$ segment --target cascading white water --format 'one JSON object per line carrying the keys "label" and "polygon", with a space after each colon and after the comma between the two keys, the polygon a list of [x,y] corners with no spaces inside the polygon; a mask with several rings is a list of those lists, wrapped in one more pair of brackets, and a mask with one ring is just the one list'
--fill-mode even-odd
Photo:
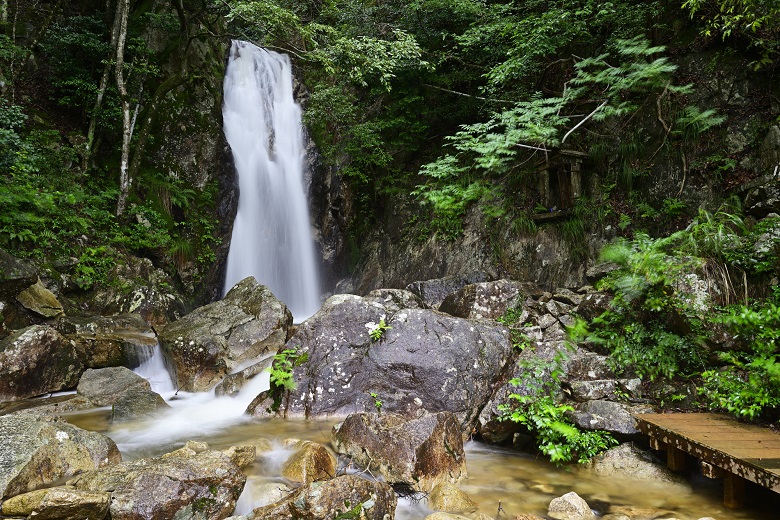
{"label": "cascading white water", "polygon": [[167,398],[176,390],[164,361],[164,358],[159,343],[155,342],[155,345],[137,345],[137,354],[141,362],[139,366],[134,369],[135,373],[148,380],[151,386],[151,390]]}
{"label": "cascading white water", "polygon": [[[152,449],[158,449],[162,446],[175,445],[189,439],[211,434],[217,434],[239,423],[250,421],[251,417],[245,413],[248,406],[257,395],[270,388],[270,371],[264,371],[254,377],[234,396],[224,395],[216,398],[214,391],[199,393],[178,392],[165,395],[167,401],[171,408],[155,418],[127,424],[122,423],[114,427],[109,434],[123,453],[130,453]],[[273,355],[269,353],[264,359]]]}
{"label": "cascading white water", "polygon": [[320,305],[320,287],[306,199],[302,181],[304,152],[301,110],[293,98],[292,71],[289,57],[260,48],[248,42],[233,41],[224,84],[223,122],[225,135],[232,150],[239,181],[240,194],[227,264],[225,293],[242,279],[250,275],[269,287],[274,294],[288,306],[296,322],[301,322],[316,312]]}

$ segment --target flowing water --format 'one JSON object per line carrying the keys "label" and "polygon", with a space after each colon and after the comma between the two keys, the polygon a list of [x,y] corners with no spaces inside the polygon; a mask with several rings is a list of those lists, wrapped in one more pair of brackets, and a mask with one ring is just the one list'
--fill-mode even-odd
{"label": "flowing water", "polygon": [[[302,144],[299,108],[293,101],[289,58],[242,42],[233,42],[225,84],[224,131],[235,155],[241,193],[228,264],[226,288],[251,274],[267,286],[291,308],[297,322],[317,311],[319,300],[317,277],[301,178]],[[248,482],[235,510],[240,515],[266,503],[264,488],[282,485],[281,465],[291,453],[284,439],[306,439],[329,445],[333,421],[258,420],[243,415],[248,404],[260,392],[269,387],[269,373],[259,374],[238,395],[218,397],[213,393],[191,394],[176,391],[171,383],[158,348],[144,355],[137,372],[151,381],[154,388],[172,407],[155,419],[112,425],[108,409],[72,415],[70,421],[84,428],[103,432],[115,440],[126,460],[162,454],[182,446],[188,440],[205,441],[218,450],[234,445],[255,445],[259,451],[256,463],[247,468]],[[669,511],[659,517],[689,520],[710,517],[720,520],[766,520],[777,517],[778,495],[756,489],[759,507],[735,512],[722,508],[719,485],[701,478],[694,479],[692,487],[636,482],[626,478],[600,478],[577,467],[560,468],[517,451],[469,441],[465,449],[469,477],[458,485],[479,505],[479,511],[492,518],[509,519],[522,512],[544,516],[551,499],[575,490],[601,516],[613,505]],[[421,519],[431,513],[424,499],[400,498],[396,518],[403,520]]]}
{"label": "flowing water", "polygon": [[[736,511],[725,509],[720,503],[720,489],[717,484],[703,479],[694,480],[692,489],[687,487],[636,482],[623,478],[599,478],[577,467],[559,468],[521,452],[471,441],[466,446],[468,478],[458,484],[479,506],[479,511],[493,518],[510,519],[521,513],[530,513],[544,517],[549,501],[573,490],[584,498],[597,513],[604,514],[610,505],[662,510],[670,513],[657,517],[693,520],[708,516],[718,520],[762,520],[777,519],[777,495],[759,492],[759,500],[765,500],[763,511],[755,508]],[[118,442],[125,460],[160,454],[182,446],[187,439],[207,441],[214,449],[225,449],[232,445],[255,445],[258,449],[258,458],[255,464],[246,469],[248,480],[243,494],[237,505],[237,514],[244,514],[264,504],[261,490],[270,483],[277,485],[284,482],[281,472],[281,464],[291,453],[283,441],[290,438],[305,439],[329,445],[332,422],[326,421],[236,419],[221,428],[214,428],[208,413],[218,413],[221,406],[205,409],[195,399],[193,413],[185,414],[176,408],[158,423],[154,421],[112,426],[109,421],[110,411],[102,410],[91,414],[71,417],[71,421],[81,427],[104,432]],[[396,515],[399,520],[421,520],[432,512],[423,500],[400,499]],[[499,503],[503,513],[497,516]]]}
{"label": "flowing water", "polygon": [[294,101],[291,63],[288,56],[262,49],[248,42],[233,41],[224,83],[223,125],[226,138],[232,150],[239,182],[240,195],[232,235],[225,280],[225,292],[245,277],[254,276],[258,282],[268,286],[274,294],[288,306],[296,322],[301,322],[316,312],[321,304],[318,270],[303,182],[303,169],[305,154],[300,106]]}
{"label": "flowing water", "polygon": [[[686,486],[636,482],[629,479],[598,477],[576,466],[560,468],[521,452],[471,441],[466,446],[468,477],[458,485],[479,505],[479,511],[493,518],[510,519],[521,512],[544,516],[551,499],[572,491],[578,492],[600,516],[611,506],[624,506],[669,511],[660,517],[688,520],[710,517],[720,520],[767,520],[776,518],[780,502],[776,494],[756,489],[757,500],[751,509],[732,511],[721,506],[721,490],[717,483],[701,478],[693,479],[692,487]],[[110,410],[102,409],[70,416],[69,420],[82,428],[103,432],[115,440],[126,460],[158,455],[179,448],[188,440],[206,441],[214,449],[225,449],[233,445],[255,445],[258,450],[257,462],[246,469],[248,481],[236,509],[236,514],[244,514],[266,503],[264,489],[285,483],[280,466],[292,452],[283,441],[290,438],[306,439],[328,445],[334,421],[264,420],[250,418],[243,413],[251,399],[269,386],[268,372],[256,376],[236,397],[215,397],[213,392],[194,394],[168,392],[165,396],[172,408],[160,417],[131,423],[111,424]],[[424,501],[401,498],[395,517],[400,520],[420,520],[432,512]],[[164,367],[145,373],[154,380],[164,380]]]}

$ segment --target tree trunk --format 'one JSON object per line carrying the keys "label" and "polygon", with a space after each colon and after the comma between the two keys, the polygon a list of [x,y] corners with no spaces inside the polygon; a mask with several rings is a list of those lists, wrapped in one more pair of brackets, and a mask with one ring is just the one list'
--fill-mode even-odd
{"label": "tree trunk", "polygon": [[185,78],[182,76],[173,76],[162,83],[156,90],[146,110],[142,115],[139,125],[139,131],[130,166],[129,174],[130,178],[134,178],[138,172],[145,148],[151,129],[153,120],[156,115],[159,105],[160,100],[169,92],[175,88],[185,83]]}
{"label": "tree trunk", "polygon": [[129,0],[118,0],[114,27],[118,27],[118,35],[116,43],[116,55],[115,74],[117,86],[120,95],[123,118],[123,128],[119,184],[120,192],[117,205],[117,216],[122,216],[125,210],[132,180],[129,175],[129,158],[131,134],[131,117],[130,102],[124,78],[124,51],[127,34],[127,30],[129,11]]}
{"label": "tree trunk", "polygon": [[[103,71],[100,82],[96,100],[93,108],[85,146],[85,150],[82,161],[82,169],[86,170],[89,166],[94,146],[96,128],[98,117],[108,85],[112,63],[110,59],[107,59]],[[110,47],[113,51],[116,47],[117,41],[119,34],[119,26],[114,22],[110,42]],[[106,9],[110,8],[110,4],[107,0]]]}

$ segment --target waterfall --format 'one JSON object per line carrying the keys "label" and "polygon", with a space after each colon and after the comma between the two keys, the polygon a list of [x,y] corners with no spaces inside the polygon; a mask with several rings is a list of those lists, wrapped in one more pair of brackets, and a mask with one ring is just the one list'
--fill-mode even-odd
{"label": "waterfall", "polygon": [[303,186],[303,161],[305,156],[301,110],[293,97],[291,64],[288,56],[263,49],[247,42],[233,40],[224,85],[223,125],[226,138],[232,150],[239,182],[240,194],[228,258],[225,283],[225,293],[246,276],[254,276],[258,282],[268,286],[274,294],[288,306],[296,322],[301,322],[316,312],[320,305],[320,286],[306,198]]}
{"label": "waterfall", "polygon": [[159,344],[156,340],[153,346],[150,344],[146,345],[140,344],[136,345],[136,354],[140,363],[134,370],[135,373],[148,380],[152,391],[162,395],[167,398],[176,390],[164,361],[164,358]]}

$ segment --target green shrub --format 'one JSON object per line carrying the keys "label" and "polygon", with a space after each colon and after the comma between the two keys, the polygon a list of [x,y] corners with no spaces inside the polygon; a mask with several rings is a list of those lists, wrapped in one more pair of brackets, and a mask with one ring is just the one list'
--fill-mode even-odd
{"label": "green shrub", "polygon": [[561,366],[566,355],[558,354],[551,363],[538,359],[521,363],[524,372],[522,377],[510,381],[514,386],[523,388],[523,394],[514,393],[509,396],[512,400],[511,404],[499,406],[504,419],[522,424],[535,437],[537,449],[557,464],[574,461],[584,463],[594,456],[619,443],[609,433],[598,430],[592,431],[580,430],[566,417],[566,413],[574,408],[559,402]]}
{"label": "green shrub", "polygon": [[713,408],[724,410],[738,417],[751,420],[777,418],[780,402],[780,364],[777,359],[778,343],[780,336],[780,308],[774,302],[749,306],[743,305],[732,306],[719,320],[740,340],[745,344],[745,351],[724,351],[719,353],[719,358],[725,365],[705,371],[702,375],[703,385],[700,392]]}
{"label": "green shrub", "polygon": [[636,233],[634,240],[620,240],[604,249],[601,259],[617,263],[622,267],[600,282],[599,288],[612,290],[616,294],[609,310],[592,321],[586,338],[610,352],[612,366],[619,372],[630,372],[649,379],[689,376],[698,373],[704,366],[704,335],[699,308],[685,295],[685,276],[702,263],[699,259],[675,255],[673,249],[684,233],[678,233],[663,239],[653,239],[643,233]]}

